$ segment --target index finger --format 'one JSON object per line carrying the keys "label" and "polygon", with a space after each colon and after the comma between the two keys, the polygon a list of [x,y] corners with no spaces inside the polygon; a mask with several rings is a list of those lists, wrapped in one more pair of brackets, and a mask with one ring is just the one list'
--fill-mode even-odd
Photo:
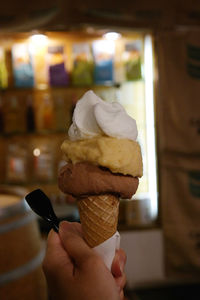
{"label": "index finger", "polygon": [[87,245],[83,238],[81,229],[81,225],[76,223],[70,223],[65,221],[60,223],[59,230],[59,234],[61,238],[64,247],[68,253],[72,260],[73,259],[76,263],[76,265],[80,267],[89,257],[94,256],[95,256],[95,252]]}
{"label": "index finger", "polygon": [[73,274],[73,264],[70,257],[63,246],[60,238],[58,234],[51,230],[48,236],[47,240],[47,244],[46,253],[43,263],[43,268],[45,272],[46,273],[59,276],[63,269],[64,271],[65,269],[65,276],[67,276],[71,277]]}

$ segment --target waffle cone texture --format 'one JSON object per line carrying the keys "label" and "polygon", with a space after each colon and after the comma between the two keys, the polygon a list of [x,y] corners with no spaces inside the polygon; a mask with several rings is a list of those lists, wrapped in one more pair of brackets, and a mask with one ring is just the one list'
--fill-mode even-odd
{"label": "waffle cone texture", "polygon": [[117,230],[118,219],[119,209],[119,198],[110,194],[105,194],[101,195],[90,196],[86,198],[81,198],[78,202],[78,206],[81,224],[82,224],[83,235],[85,240],[90,247],[95,247],[102,243],[113,235],[114,235]]}

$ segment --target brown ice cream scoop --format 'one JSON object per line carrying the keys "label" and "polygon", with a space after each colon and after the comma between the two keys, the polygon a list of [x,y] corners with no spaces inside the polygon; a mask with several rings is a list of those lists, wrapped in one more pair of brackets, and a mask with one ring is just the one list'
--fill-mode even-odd
{"label": "brown ice cream scoop", "polygon": [[75,164],[69,163],[62,167],[59,173],[58,180],[58,185],[60,189],[63,193],[68,194],[76,198],[81,198],[92,195],[109,194],[113,194],[120,197],[125,199],[130,198],[134,195],[138,187],[139,181],[137,177],[115,173],[113,173],[108,169],[97,166],[85,162]]}

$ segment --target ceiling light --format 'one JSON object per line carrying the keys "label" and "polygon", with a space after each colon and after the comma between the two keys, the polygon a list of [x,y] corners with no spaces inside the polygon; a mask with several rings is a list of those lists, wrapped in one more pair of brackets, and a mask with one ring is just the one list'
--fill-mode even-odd
{"label": "ceiling light", "polygon": [[34,35],[30,36],[30,39],[32,43],[37,44],[44,44],[46,43],[48,38],[47,37],[46,35],[42,34],[32,34]]}
{"label": "ceiling light", "polygon": [[103,37],[104,38],[108,40],[116,40],[120,38],[121,36],[121,34],[116,32],[108,32],[104,34]]}

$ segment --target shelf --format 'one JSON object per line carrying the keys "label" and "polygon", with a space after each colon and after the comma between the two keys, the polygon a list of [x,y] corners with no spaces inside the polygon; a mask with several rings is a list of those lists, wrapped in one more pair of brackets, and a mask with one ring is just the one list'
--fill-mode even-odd
{"label": "shelf", "polygon": [[16,182],[18,181],[14,182],[0,182],[0,185],[9,186],[16,186],[16,185],[20,187],[24,187],[35,186],[39,184],[40,185],[46,186],[51,185],[53,185],[57,187],[57,181],[56,179],[43,181],[41,179],[35,180],[37,179],[25,182],[20,182],[22,181]]}
{"label": "shelf", "polygon": [[4,89],[0,89],[1,94],[2,93],[16,91],[32,91],[30,92],[39,91],[48,91],[60,89],[76,89],[76,88],[81,89],[85,89],[104,88],[108,88],[112,87],[119,88],[122,83],[119,83],[115,82],[117,83],[106,84],[102,84],[84,85],[75,85],[57,86],[46,86],[42,85],[37,87],[9,87]]}
{"label": "shelf", "polygon": [[10,138],[16,136],[22,136],[37,137],[37,136],[58,135],[64,136],[65,134],[67,137],[67,130],[68,132],[67,127],[66,129],[62,131],[50,130],[39,131],[31,132],[18,132],[4,133],[0,133],[0,137],[6,138]]}

